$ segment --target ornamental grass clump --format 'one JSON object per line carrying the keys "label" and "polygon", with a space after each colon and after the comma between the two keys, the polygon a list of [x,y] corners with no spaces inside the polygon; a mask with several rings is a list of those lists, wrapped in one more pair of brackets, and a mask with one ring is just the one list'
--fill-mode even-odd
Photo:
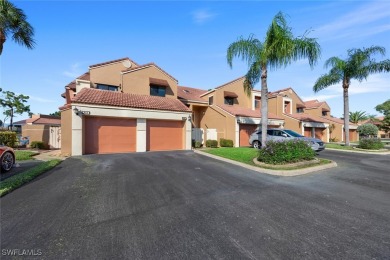
{"label": "ornamental grass clump", "polygon": [[266,147],[259,149],[258,161],[263,162],[269,164],[282,164],[293,163],[301,161],[311,160],[315,158],[315,152],[311,148],[307,141],[295,139],[293,140],[267,141]]}

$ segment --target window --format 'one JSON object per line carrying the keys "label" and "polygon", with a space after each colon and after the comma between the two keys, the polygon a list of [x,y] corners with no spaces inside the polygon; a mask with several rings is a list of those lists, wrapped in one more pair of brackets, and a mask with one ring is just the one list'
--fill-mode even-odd
{"label": "window", "polygon": [[304,113],[303,108],[297,108],[296,112],[297,110],[297,113],[303,113],[303,111]]}
{"label": "window", "polygon": [[150,95],[152,96],[156,96],[165,97],[166,93],[166,88],[165,86],[151,85],[150,86]]}
{"label": "window", "polygon": [[261,97],[256,96],[254,101],[254,105],[255,109],[259,109],[261,106]]}
{"label": "window", "polygon": [[289,114],[291,114],[291,103],[288,101],[284,101],[284,113]]}
{"label": "window", "polygon": [[322,111],[322,116],[327,116],[328,114],[328,112],[326,111]]}
{"label": "window", "polygon": [[209,105],[213,105],[213,96],[212,96],[210,97],[209,98]]}
{"label": "window", "polygon": [[224,104],[231,105],[235,104],[234,103],[234,98],[229,97],[225,97],[224,102]]}
{"label": "window", "polygon": [[103,84],[97,84],[96,87],[97,89],[104,90],[114,91],[118,91],[118,87],[116,86],[109,85]]}

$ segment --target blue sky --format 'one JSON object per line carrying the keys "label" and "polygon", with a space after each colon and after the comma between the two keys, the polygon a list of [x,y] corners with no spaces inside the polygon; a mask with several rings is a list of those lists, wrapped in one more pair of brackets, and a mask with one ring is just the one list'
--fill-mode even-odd
{"label": "blue sky", "polygon": [[[75,78],[88,70],[88,66],[94,64],[124,57],[128,57],[140,64],[154,62],[179,80],[179,85],[205,89],[211,89],[246,74],[247,64],[238,59],[234,60],[232,70],[226,63],[226,52],[228,45],[242,35],[246,37],[252,33],[261,41],[273,17],[279,11],[286,13],[295,36],[302,35],[307,30],[311,31],[309,36],[318,38],[322,51],[321,59],[312,71],[306,60],[301,60],[284,69],[269,71],[268,86],[270,91],[291,87],[304,99],[317,99],[327,101],[332,110],[332,115],[340,117],[343,113],[342,85],[333,86],[316,94],[311,90],[316,79],[328,71],[323,68],[325,60],[332,56],[346,57],[348,49],[379,45],[387,48],[387,57],[377,57],[378,61],[390,57],[390,1],[121,1],[31,1],[12,1],[20,8],[24,10],[35,30],[36,48],[31,51],[8,40],[0,57],[1,73],[0,87],[30,96],[29,104],[33,113],[48,114],[57,111],[64,101],[60,94],[64,92],[64,86]],[[390,98],[390,74],[372,74],[367,80],[361,83],[353,81],[350,90],[350,111],[365,111],[371,114],[377,114],[374,107]],[[16,117],[15,121],[27,118],[25,114]],[[0,115],[1,121],[5,117]]]}

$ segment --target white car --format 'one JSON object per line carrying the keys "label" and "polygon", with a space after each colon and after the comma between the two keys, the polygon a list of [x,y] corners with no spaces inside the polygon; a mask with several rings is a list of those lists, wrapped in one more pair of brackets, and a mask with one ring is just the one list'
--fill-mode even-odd
{"label": "white car", "polygon": [[[274,128],[276,129],[267,129],[267,136],[266,140],[281,140],[298,139],[303,140],[308,142],[313,150],[317,152],[321,151],[325,149],[325,146],[322,140],[315,138],[306,137],[299,134],[291,130],[285,129],[280,129]],[[259,129],[252,133],[249,139],[249,144],[253,147],[259,149],[261,148],[261,129]]]}

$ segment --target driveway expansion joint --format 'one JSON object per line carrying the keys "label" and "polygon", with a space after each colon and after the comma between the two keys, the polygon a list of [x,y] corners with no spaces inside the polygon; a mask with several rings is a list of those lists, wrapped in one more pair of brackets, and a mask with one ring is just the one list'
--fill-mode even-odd
{"label": "driveway expansion joint", "polygon": [[194,152],[205,156],[229,163],[243,167],[247,169],[253,170],[258,172],[267,174],[271,175],[289,177],[302,175],[322,170],[337,167],[337,163],[333,161],[332,160],[330,164],[321,165],[310,167],[294,170],[281,170],[267,169],[254,166],[239,162],[218,156],[203,152],[198,150],[194,150]]}

